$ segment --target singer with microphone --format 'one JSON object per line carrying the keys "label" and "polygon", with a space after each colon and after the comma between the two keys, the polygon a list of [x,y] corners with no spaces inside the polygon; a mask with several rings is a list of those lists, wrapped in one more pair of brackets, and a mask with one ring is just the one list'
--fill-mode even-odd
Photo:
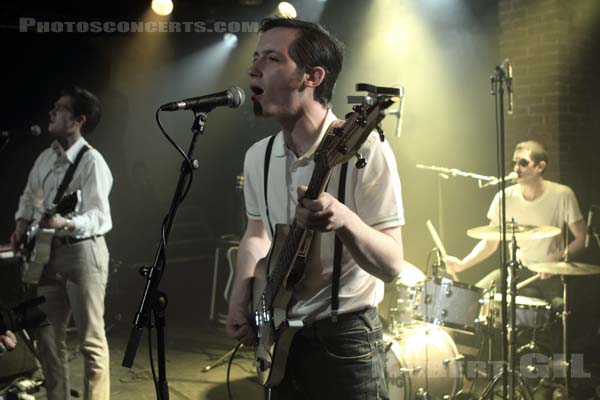
{"label": "singer with microphone", "polygon": [[[104,236],[112,227],[109,200],[113,179],[110,169],[101,154],[89,145],[84,136],[93,132],[100,120],[101,108],[98,97],[81,87],[70,87],[63,90],[49,114],[48,132],[52,141],[51,145],[38,156],[31,170],[15,215],[16,227],[10,238],[13,249],[19,250],[25,239],[25,232],[31,222],[38,221],[40,227],[56,230],[51,242],[49,261],[45,266],[37,287],[38,295],[46,297],[46,302],[39,307],[47,316],[49,324],[36,329],[34,333],[38,343],[48,400],[64,400],[70,397],[69,361],[66,345],[66,330],[72,314],[77,330],[77,337],[84,364],[84,399],[108,400],[110,396],[109,352],[104,325],[104,303],[108,272],[109,255]],[[81,193],[78,207],[70,215],[48,214],[63,197],[74,192]]]}
{"label": "singer with microphone", "polygon": [[[575,255],[583,249],[586,235],[586,224],[581,212],[574,192],[567,186],[543,179],[548,162],[547,152],[541,144],[532,140],[517,144],[513,157],[513,172],[517,177],[517,184],[506,187],[506,221],[515,220],[518,224],[555,226],[562,230],[566,225],[570,231],[569,238],[574,238],[568,245],[569,256]],[[561,260],[565,251],[563,237],[559,235],[551,238],[530,240],[522,239],[518,241],[520,252],[520,259],[524,266],[536,263]],[[493,254],[500,242],[491,240],[482,240],[473,249],[463,260],[449,255],[446,260],[446,267],[456,273],[461,272],[478,264]],[[559,278],[544,275],[541,280],[534,282],[517,292],[527,296],[541,298],[556,306],[561,304],[562,288]],[[487,214],[491,225],[499,225],[500,191],[494,198]],[[496,269],[481,280],[476,285],[482,288],[489,288],[492,282],[500,289],[500,269]],[[534,272],[524,269],[519,272],[519,282],[532,276]]]}
{"label": "singer with microphone", "polygon": [[278,132],[257,142],[247,151],[244,163],[244,196],[248,223],[239,247],[235,277],[231,293],[226,328],[227,334],[247,345],[255,345],[260,338],[254,330],[254,318],[249,311],[253,276],[260,276],[257,262],[268,254],[271,244],[275,250],[281,235],[276,225],[293,223],[312,234],[312,247],[301,257],[306,266],[302,278],[294,287],[287,308],[287,319],[305,321],[288,345],[285,365],[270,365],[282,379],[270,387],[267,399],[389,399],[385,375],[385,354],[382,325],[376,309],[383,296],[384,281],[391,281],[401,272],[403,258],[401,228],[404,222],[399,178],[395,159],[388,142],[380,140],[377,132],[372,132],[360,150],[368,162],[361,170],[356,161],[348,162],[346,171],[339,165],[333,168],[327,191],[314,197],[305,194],[315,168],[314,155],[321,141],[337,119],[330,106],[336,80],[342,68],[343,52],[341,43],[320,25],[300,20],[275,18],[262,21],[259,40],[248,72],[255,116],[274,119],[280,128]]}

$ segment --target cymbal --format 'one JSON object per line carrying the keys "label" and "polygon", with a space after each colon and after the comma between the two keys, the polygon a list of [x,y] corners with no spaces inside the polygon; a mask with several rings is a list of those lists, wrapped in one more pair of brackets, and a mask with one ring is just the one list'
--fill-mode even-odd
{"label": "cymbal", "polygon": [[[552,226],[541,226],[517,224],[508,223],[506,231],[506,236],[507,240],[512,240],[513,227],[514,229],[516,240],[527,239],[540,239],[553,237],[559,235],[561,232],[560,228]],[[467,230],[467,235],[472,238],[488,240],[501,240],[500,225],[485,225]]]}
{"label": "cymbal", "polygon": [[576,262],[566,262],[550,262],[538,263],[527,266],[527,268],[534,272],[561,275],[587,275],[600,274],[600,266]]}
{"label": "cymbal", "polygon": [[417,267],[403,259],[402,266],[402,270],[395,282],[408,287],[414,287],[418,284],[424,281],[426,278],[425,274]]}

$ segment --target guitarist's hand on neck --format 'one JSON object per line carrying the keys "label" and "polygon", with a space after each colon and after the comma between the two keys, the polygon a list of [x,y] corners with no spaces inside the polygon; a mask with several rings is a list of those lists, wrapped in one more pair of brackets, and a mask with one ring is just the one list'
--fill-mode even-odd
{"label": "guitarist's hand on neck", "polygon": [[313,200],[304,197],[306,192],[307,186],[301,186],[297,188],[298,200],[298,206],[296,210],[296,220],[299,224],[303,228],[321,232],[328,232],[337,230],[344,226],[348,218],[348,215],[351,211],[334,197],[326,192],[322,192],[317,199]]}

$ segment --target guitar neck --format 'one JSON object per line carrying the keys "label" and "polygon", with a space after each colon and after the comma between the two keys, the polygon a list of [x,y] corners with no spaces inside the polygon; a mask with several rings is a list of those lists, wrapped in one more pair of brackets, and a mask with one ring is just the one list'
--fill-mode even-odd
{"label": "guitar neck", "polygon": [[[289,274],[301,274],[305,271],[294,269],[296,259],[300,250],[304,247],[307,234],[307,230],[299,226],[295,219],[290,226],[290,230],[282,249],[277,259],[273,269],[269,275],[270,284],[265,288],[265,298],[267,307],[271,308],[277,294]],[[311,199],[316,199],[325,189],[330,177],[332,169],[321,163],[316,163],[310,183],[304,197]]]}

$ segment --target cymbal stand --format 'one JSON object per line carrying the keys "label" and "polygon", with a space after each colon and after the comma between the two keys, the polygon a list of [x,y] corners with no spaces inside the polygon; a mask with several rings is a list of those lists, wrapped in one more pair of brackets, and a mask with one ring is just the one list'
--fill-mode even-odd
{"label": "cymbal stand", "polygon": [[[512,237],[510,246],[511,254],[511,258],[505,267],[508,271],[510,279],[509,292],[508,296],[503,291],[501,300],[503,311],[508,307],[509,320],[507,324],[504,323],[506,313],[503,312],[501,320],[503,324],[503,341],[505,337],[508,343],[507,363],[503,363],[502,369],[493,379],[484,390],[479,399],[482,400],[492,393],[493,389],[500,379],[504,377],[506,370],[509,379],[508,386],[510,399],[516,399],[517,379],[520,392],[525,395],[530,399],[534,399],[532,393],[526,382],[520,372],[515,366],[516,356],[516,291],[517,269],[520,264],[517,258],[517,253],[518,247],[516,239],[515,230],[516,223],[513,218],[512,225]],[[507,398],[504,393],[506,389],[503,385],[503,398]],[[501,285],[506,286],[505,282]]]}
{"label": "cymbal stand", "polygon": [[567,400],[569,397],[570,373],[571,360],[568,345],[568,315],[569,315],[567,299],[568,299],[568,292],[567,275],[561,275],[561,280],[563,287],[563,308],[562,315],[563,335],[562,346],[564,359],[563,361],[564,373],[565,395]]}
{"label": "cymbal stand", "polygon": [[[571,356],[569,352],[568,341],[568,317],[570,313],[568,306],[568,286],[567,275],[561,275],[561,282],[563,286],[563,310],[561,315],[563,332],[562,342],[562,346],[564,361],[563,359],[565,393],[566,399],[569,399],[570,372],[571,360]],[[568,248],[569,242],[569,229],[567,226],[565,238],[564,262],[569,262],[569,252]]]}

